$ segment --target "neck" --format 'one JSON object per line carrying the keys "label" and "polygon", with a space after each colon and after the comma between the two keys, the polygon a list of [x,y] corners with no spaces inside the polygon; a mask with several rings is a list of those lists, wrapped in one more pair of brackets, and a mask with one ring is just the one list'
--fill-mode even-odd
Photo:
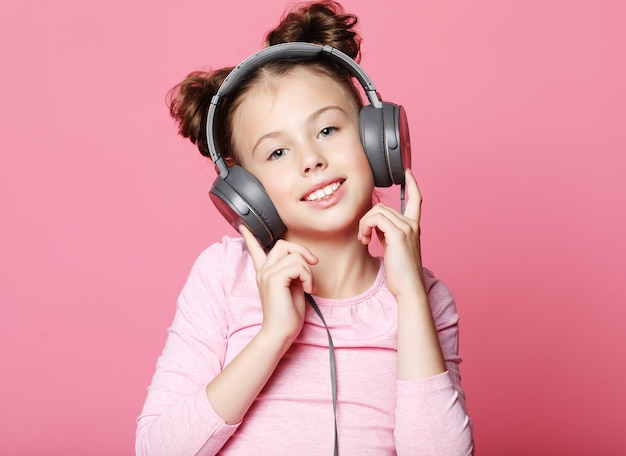
{"label": "neck", "polygon": [[341,237],[332,236],[328,239],[301,240],[289,239],[294,242],[306,245],[308,249],[318,257],[319,263],[312,267],[315,287],[315,294],[321,297],[334,299],[349,298],[364,292],[373,284],[379,269],[379,261],[370,255],[368,248],[359,242],[356,238],[356,234],[350,234],[349,236]]}

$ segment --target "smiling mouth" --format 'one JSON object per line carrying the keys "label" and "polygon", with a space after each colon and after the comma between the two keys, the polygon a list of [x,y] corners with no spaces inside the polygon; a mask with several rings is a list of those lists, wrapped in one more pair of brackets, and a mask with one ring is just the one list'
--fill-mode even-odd
{"label": "smiling mouth", "polygon": [[317,201],[325,198],[333,194],[343,183],[343,181],[337,182],[330,184],[311,193],[302,199],[308,201]]}

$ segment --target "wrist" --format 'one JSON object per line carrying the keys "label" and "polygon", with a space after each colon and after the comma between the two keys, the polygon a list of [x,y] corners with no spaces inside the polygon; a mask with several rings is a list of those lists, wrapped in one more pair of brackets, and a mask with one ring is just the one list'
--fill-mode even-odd
{"label": "wrist", "polygon": [[262,326],[259,332],[254,339],[261,349],[266,353],[275,353],[281,357],[290,348],[297,336],[298,335],[293,336],[274,330],[274,328],[269,328]]}
{"label": "wrist", "polygon": [[399,306],[407,306],[412,307],[416,306],[423,305],[429,306],[428,294],[422,282],[417,285],[405,290],[400,290],[395,296],[397,302]]}

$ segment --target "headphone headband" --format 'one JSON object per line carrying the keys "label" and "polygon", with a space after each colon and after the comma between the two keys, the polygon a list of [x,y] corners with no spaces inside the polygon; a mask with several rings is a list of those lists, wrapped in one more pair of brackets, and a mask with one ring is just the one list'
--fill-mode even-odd
{"label": "headphone headband", "polygon": [[233,69],[222,83],[216,94],[212,97],[208,112],[206,126],[206,135],[209,152],[212,160],[215,164],[219,174],[223,177],[228,174],[228,169],[225,164],[217,140],[218,132],[215,120],[220,99],[236,90],[244,78],[260,67],[270,62],[281,60],[298,59],[311,60],[320,56],[326,56],[346,69],[357,79],[363,88],[368,99],[372,106],[376,108],[382,108],[382,102],[372,81],[367,74],[351,57],[339,50],[327,45],[323,46],[312,43],[302,42],[291,42],[270,46],[248,57]]}

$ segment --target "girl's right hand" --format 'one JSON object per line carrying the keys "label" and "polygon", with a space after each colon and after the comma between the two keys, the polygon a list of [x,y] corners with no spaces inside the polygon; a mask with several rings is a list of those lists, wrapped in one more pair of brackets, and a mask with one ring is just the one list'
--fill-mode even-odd
{"label": "girl's right hand", "polygon": [[312,294],[314,290],[313,277],[311,266],[318,263],[319,259],[303,246],[283,240],[279,240],[270,251],[266,254],[256,238],[245,226],[241,225],[239,230],[250,252],[256,272],[256,278],[261,300],[263,312],[263,321],[261,332],[269,336],[278,338],[290,345],[300,332],[303,327],[306,304],[304,293]]}

